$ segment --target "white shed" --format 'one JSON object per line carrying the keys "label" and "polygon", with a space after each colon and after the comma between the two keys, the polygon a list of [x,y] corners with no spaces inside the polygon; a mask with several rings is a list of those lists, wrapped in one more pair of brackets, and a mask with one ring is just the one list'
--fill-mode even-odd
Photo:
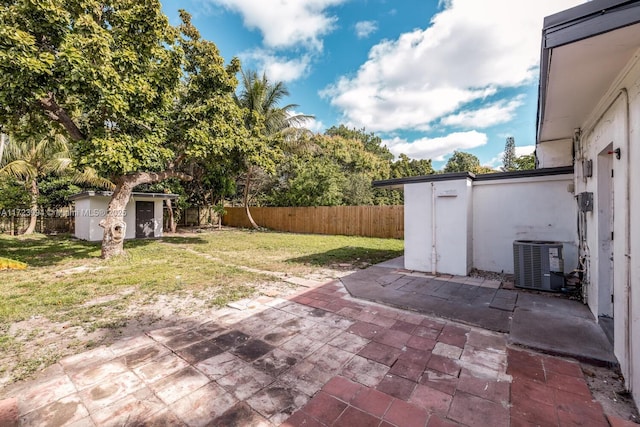
{"label": "white shed", "polygon": [[[125,239],[162,237],[163,227],[163,201],[169,199],[175,199],[179,196],[174,194],[133,192],[127,205],[124,220],[126,224]],[[87,191],[70,196],[69,200],[74,202],[75,227],[74,236],[80,239],[91,241],[100,241],[103,237],[103,229],[99,225],[100,221],[105,218],[112,192],[106,191]]]}
{"label": "white shed", "polygon": [[578,252],[575,229],[576,207],[573,191],[573,167],[559,167],[526,171],[506,172],[476,175],[469,173],[449,173],[375,181],[372,185],[379,188],[404,188],[404,265],[406,269],[434,273],[467,275],[472,268],[496,272],[514,273],[513,243],[517,240],[554,241],[563,243],[565,272],[570,272],[577,266]]}

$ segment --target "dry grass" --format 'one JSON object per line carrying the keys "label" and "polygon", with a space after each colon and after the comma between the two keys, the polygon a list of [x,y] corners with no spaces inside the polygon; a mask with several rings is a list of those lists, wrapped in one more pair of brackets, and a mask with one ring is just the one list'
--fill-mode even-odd
{"label": "dry grass", "polygon": [[281,282],[269,272],[285,273],[290,276],[309,277],[314,274],[329,278],[343,270],[362,267],[401,255],[403,242],[398,240],[332,236],[319,236],[234,230],[223,230],[214,232],[181,234],[154,240],[126,241],[126,257],[106,261],[101,259],[99,244],[76,240],[68,236],[45,236],[13,237],[0,235],[0,254],[27,264],[27,270],[0,270],[0,385],[25,378],[65,356],[112,340],[135,329],[167,317],[188,317],[239,299],[275,289],[284,293],[292,291],[293,285]]}

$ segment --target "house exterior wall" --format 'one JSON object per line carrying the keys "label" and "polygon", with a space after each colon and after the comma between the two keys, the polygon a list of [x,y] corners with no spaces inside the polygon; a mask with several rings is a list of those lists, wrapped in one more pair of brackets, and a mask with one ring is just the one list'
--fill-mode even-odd
{"label": "house exterior wall", "polygon": [[513,274],[513,240],[539,240],[563,242],[564,272],[571,272],[577,265],[576,205],[572,191],[573,179],[572,175],[557,175],[490,181],[475,181],[473,189],[473,264],[476,269]]}
{"label": "house exterior wall", "polygon": [[[467,275],[472,265],[471,194],[471,179],[459,179],[458,180],[405,184],[405,269],[432,272],[434,268],[437,272],[450,274]],[[435,214],[435,248],[433,246],[433,218]],[[432,260],[434,248],[435,250],[435,269]],[[435,209],[433,204],[435,199]]]}
{"label": "house exterior wall", "polygon": [[540,143],[536,147],[536,156],[538,163],[537,168],[546,168],[567,166],[571,166],[573,163],[573,141],[570,139],[565,139],[563,140],[553,141]]}
{"label": "house exterior wall", "polygon": [[[110,198],[106,196],[92,196],[86,198],[75,200],[75,237],[85,240],[94,241],[101,241],[103,237],[103,229],[98,225],[105,216]],[[154,203],[154,237],[162,237],[163,225],[162,221],[163,215],[163,203],[162,199],[149,197],[132,196],[125,208],[126,212],[124,219],[126,226],[125,239],[134,239],[136,236],[136,201],[150,201]]]}
{"label": "house exterior wall", "polygon": [[636,183],[630,185],[629,204],[629,228],[630,248],[629,258],[630,316],[630,323],[629,336],[632,337],[630,344],[631,370],[630,383],[637,407],[640,407],[640,257],[640,220],[640,189],[638,185],[640,181],[640,137],[640,86],[637,79],[633,86],[629,88],[630,106],[630,122],[629,163],[636,166],[629,168],[629,183]]}
{"label": "house exterior wall", "polygon": [[636,183],[630,185],[629,204],[629,231],[630,245],[629,258],[630,316],[629,336],[632,337],[630,344],[631,369],[630,383],[636,405],[640,408],[640,256],[640,211],[640,189],[638,185],[640,181],[640,137],[640,86],[637,79],[633,86],[629,88],[630,106],[630,120],[629,163],[636,166],[629,168],[629,183]]}
{"label": "house exterior wall", "polygon": [[[640,227],[638,223],[640,212],[640,110],[640,50],[621,73],[583,125],[577,161],[592,160],[594,164],[592,177],[583,176],[581,168],[576,169],[575,184],[577,192],[593,192],[596,204],[593,211],[585,214],[585,248],[583,255],[586,261],[588,286],[586,295],[589,306],[595,316],[611,310],[614,318],[614,350],[627,384],[633,393],[636,404],[640,405],[640,257]],[[606,298],[608,292],[613,294],[612,308],[607,307]],[[613,286],[606,280],[608,268],[612,268]],[[620,160],[608,151],[621,149]],[[601,248],[609,240],[611,255]],[[607,233],[612,227],[613,241]],[[610,199],[605,195],[608,189],[610,193]],[[598,163],[609,167],[597,167]],[[612,263],[607,259],[607,255],[613,259]]]}

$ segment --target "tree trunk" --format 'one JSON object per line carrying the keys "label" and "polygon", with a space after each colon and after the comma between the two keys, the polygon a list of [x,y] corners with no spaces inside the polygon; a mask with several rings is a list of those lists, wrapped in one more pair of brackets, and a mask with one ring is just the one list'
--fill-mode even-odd
{"label": "tree trunk", "polygon": [[171,233],[175,233],[177,228],[177,225],[175,221],[174,213],[171,199],[167,199],[166,201],[166,205],[168,210],[169,218],[168,228]]}
{"label": "tree trunk", "polygon": [[5,144],[5,135],[6,134],[2,133],[2,129],[0,127],[0,165],[2,162],[3,155]]}
{"label": "tree trunk", "polygon": [[99,224],[104,230],[101,253],[103,259],[108,259],[114,256],[122,255],[125,253],[123,244],[126,233],[126,223],[124,222],[125,210],[133,190],[137,186],[143,184],[160,182],[165,179],[175,177],[187,181],[193,179],[189,176],[182,173],[171,171],[159,172],[161,173],[139,172],[120,177],[115,180],[116,185],[107,209],[106,216]]}
{"label": "tree trunk", "polygon": [[259,227],[253,218],[250,212],[249,205],[249,199],[251,179],[252,168],[251,165],[248,169],[245,182],[245,186],[243,194],[243,203],[245,210],[245,212],[253,228],[257,230]]}
{"label": "tree trunk", "polygon": [[33,179],[30,186],[31,201],[30,220],[29,225],[24,233],[26,235],[33,234],[35,230],[37,222],[38,206],[38,200],[39,192],[37,184],[37,180]]}
{"label": "tree trunk", "polygon": [[104,230],[101,251],[101,256],[106,259],[124,254],[124,249],[123,245],[126,234],[126,224],[124,220],[125,210],[130,198],[133,188],[132,183],[125,179],[117,184],[107,209],[106,216],[99,224]]}

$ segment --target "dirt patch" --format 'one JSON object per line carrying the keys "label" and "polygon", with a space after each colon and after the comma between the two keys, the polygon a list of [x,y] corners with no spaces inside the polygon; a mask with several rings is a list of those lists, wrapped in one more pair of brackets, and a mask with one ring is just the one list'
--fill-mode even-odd
{"label": "dirt patch", "polygon": [[[111,344],[119,339],[139,335],[142,331],[172,325],[178,320],[187,318],[194,322],[207,322],[213,310],[217,309],[215,289],[195,292],[179,291],[174,294],[158,295],[150,297],[132,288],[115,294],[93,299],[85,303],[82,307],[103,309],[100,315],[91,322],[78,325],[73,318],[61,322],[41,316],[34,316],[28,319],[10,324],[0,324],[0,396],[9,384],[27,379],[66,356],[79,353],[98,346]],[[255,289],[254,296],[285,297],[298,291],[302,287],[282,281],[269,281],[258,283],[247,283],[246,286]],[[346,271],[323,268],[314,271],[308,279],[323,281],[329,281],[344,275]]]}
{"label": "dirt patch", "polygon": [[623,377],[617,370],[582,364],[582,369],[590,389],[594,397],[602,406],[606,414],[613,415],[636,423],[640,423],[640,416],[630,393],[625,390]]}
{"label": "dirt patch", "polygon": [[[588,385],[594,398],[601,404],[606,414],[613,415],[636,423],[640,423],[640,416],[630,393],[624,389],[624,379],[620,373],[615,369],[606,368],[583,364],[582,367]],[[568,299],[581,299],[573,293],[549,293],[527,289],[515,288],[514,283],[514,276],[510,274],[491,272],[473,269],[468,276],[500,281],[503,288],[512,289],[516,289],[520,292],[524,292]]]}

